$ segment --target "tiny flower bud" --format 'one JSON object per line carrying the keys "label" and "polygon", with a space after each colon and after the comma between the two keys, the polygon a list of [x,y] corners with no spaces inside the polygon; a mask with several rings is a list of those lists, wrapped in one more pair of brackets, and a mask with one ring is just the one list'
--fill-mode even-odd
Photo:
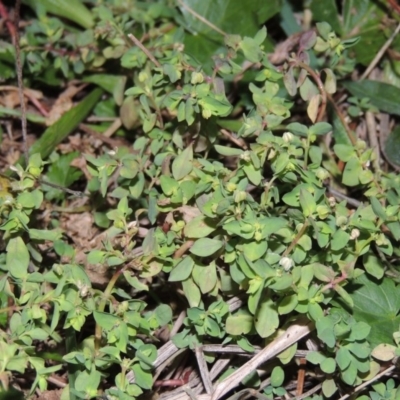
{"label": "tiny flower bud", "polygon": [[293,140],[294,136],[293,134],[289,132],[285,132],[282,137],[282,138],[285,143],[289,143]]}
{"label": "tiny flower bud", "polygon": [[204,119],[209,119],[212,115],[211,110],[207,109],[202,109],[202,115]]}
{"label": "tiny flower bud", "polygon": [[351,240],[353,240],[357,239],[360,235],[360,231],[357,229],[352,229],[350,237]]}
{"label": "tiny flower bud", "polygon": [[145,71],[141,71],[138,76],[138,80],[141,82],[143,82],[147,80],[148,78],[148,76],[146,72]]}
{"label": "tiny flower bud", "polygon": [[336,203],[336,199],[335,198],[331,196],[331,197],[328,198],[328,200],[330,207],[335,207]]}
{"label": "tiny flower bud", "polygon": [[232,182],[228,182],[228,185],[227,183],[226,189],[230,192],[234,192],[236,190],[237,186],[236,184]]}
{"label": "tiny flower bud", "polygon": [[279,265],[282,266],[285,271],[289,271],[294,265],[294,263],[292,259],[288,257],[282,257],[280,261],[279,260]]}
{"label": "tiny flower bud", "polygon": [[316,174],[317,178],[321,180],[322,181],[330,177],[328,171],[321,167],[316,170]]}
{"label": "tiny flower bud", "polygon": [[245,161],[249,162],[251,158],[250,157],[250,153],[248,151],[244,151],[240,156],[241,159]]}
{"label": "tiny flower bud", "polygon": [[191,76],[191,84],[194,84],[192,85],[203,83],[204,79],[204,77],[202,73],[200,72],[193,72]]}
{"label": "tiny flower bud", "polygon": [[244,201],[247,197],[247,193],[244,191],[237,191],[235,192],[234,201],[237,203]]}

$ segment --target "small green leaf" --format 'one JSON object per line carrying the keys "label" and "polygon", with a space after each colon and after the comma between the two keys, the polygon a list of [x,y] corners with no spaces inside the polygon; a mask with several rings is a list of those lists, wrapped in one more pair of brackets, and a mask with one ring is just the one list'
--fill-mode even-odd
{"label": "small green leaf", "polygon": [[235,336],[239,336],[243,334],[248,334],[251,330],[253,326],[253,319],[252,315],[248,314],[238,314],[233,316],[231,315],[227,317],[226,324],[226,332],[231,335]]}
{"label": "small green leaf", "polygon": [[22,238],[18,236],[10,239],[6,249],[7,252],[6,257],[6,266],[11,276],[17,279],[23,279],[27,277],[28,272],[28,268],[30,259],[29,252]]}
{"label": "small green leaf", "polygon": [[349,351],[346,347],[340,347],[336,354],[336,361],[338,365],[341,370],[345,370],[349,365],[352,359],[352,357]]}
{"label": "small green leaf", "polygon": [[305,190],[301,190],[299,198],[303,213],[306,218],[310,216],[315,212],[316,208],[316,204],[315,200],[313,196],[309,191]]}
{"label": "small green leaf", "polygon": [[300,136],[307,137],[308,133],[308,129],[307,126],[301,124],[296,122],[292,123],[290,123],[286,128],[291,132],[297,136]]}
{"label": "small green leaf", "polygon": [[331,243],[331,248],[333,251],[337,251],[343,249],[347,244],[350,239],[350,235],[346,232],[340,229],[334,233]]}
{"label": "small green leaf", "polygon": [[194,261],[191,256],[186,256],[173,268],[169,276],[168,280],[171,282],[183,281],[187,279],[191,274],[194,266],[195,265]]}
{"label": "small green leaf", "polygon": [[195,265],[192,273],[192,277],[194,281],[200,289],[203,294],[211,292],[214,288],[217,282],[217,274],[216,269],[215,262],[211,262],[209,266],[205,266]]}
{"label": "small green leaf", "polygon": [[323,382],[322,387],[322,391],[325,397],[329,398],[337,391],[337,387],[335,382],[334,379],[327,379]]}
{"label": "small green leaf", "polygon": [[336,363],[334,359],[332,358],[327,358],[321,362],[320,367],[322,371],[328,374],[332,374],[335,371],[336,367]]}
{"label": "small green leaf", "polygon": [[392,345],[384,343],[380,344],[374,348],[371,354],[375,359],[386,362],[392,360],[396,355],[396,347]]}
{"label": "small green leaf", "polygon": [[319,122],[314,125],[313,125],[309,128],[308,132],[310,135],[313,134],[318,136],[319,135],[323,135],[328,133],[332,131],[332,129],[333,129],[331,124],[324,122]]}
{"label": "small green leaf", "polygon": [[272,299],[268,298],[262,301],[259,307],[255,316],[255,326],[258,334],[263,338],[269,337],[275,332],[279,325],[279,318],[275,303]]}
{"label": "small green leaf", "polygon": [[273,368],[270,379],[272,380],[270,382],[273,387],[280,387],[283,383],[285,376],[285,374],[283,369],[281,366],[277,366]]}
{"label": "small green leaf", "polygon": [[191,238],[202,238],[207,236],[211,233],[216,229],[212,224],[211,220],[204,216],[201,215],[194,218],[187,223],[184,229],[184,233],[186,237]]}
{"label": "small green leaf", "polygon": [[344,82],[343,86],[349,90],[351,94],[360,98],[364,98],[366,97],[370,99],[372,105],[376,106],[380,110],[389,114],[400,115],[400,110],[398,100],[400,97],[400,89],[394,85],[374,80],[364,80],[362,81],[352,81]]}
{"label": "small green leaf", "polygon": [[187,176],[191,172],[193,168],[193,148],[190,144],[184,151],[175,158],[172,164],[172,172],[173,176],[176,180],[180,180]]}
{"label": "small green leaf", "polygon": [[200,238],[202,239],[198,239],[190,249],[191,253],[200,257],[205,257],[209,256],[213,254],[217,251],[222,248],[224,243],[221,241],[216,239],[204,238]]}
{"label": "small green leaf", "polygon": [[215,145],[215,150],[220,154],[224,156],[240,156],[242,153],[243,155],[243,150],[225,146],[219,145]]}
{"label": "small green leaf", "polygon": [[120,322],[120,319],[114,315],[103,312],[94,311],[93,314],[95,320],[97,324],[99,324],[102,328],[106,330],[110,330]]}

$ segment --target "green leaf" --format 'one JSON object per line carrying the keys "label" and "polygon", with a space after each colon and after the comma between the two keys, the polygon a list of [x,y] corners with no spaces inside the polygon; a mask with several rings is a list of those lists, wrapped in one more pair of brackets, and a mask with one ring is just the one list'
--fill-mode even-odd
{"label": "green leaf", "polygon": [[274,387],[280,387],[283,383],[285,376],[285,374],[283,369],[281,366],[277,366],[273,368],[270,379],[271,379],[270,384]]}
{"label": "green leaf", "polygon": [[372,196],[371,198],[370,196],[370,200],[372,208],[376,216],[384,221],[388,218],[387,217],[385,210],[377,198]]}
{"label": "green leaf", "polygon": [[300,136],[307,137],[308,133],[308,129],[307,126],[301,124],[296,122],[292,123],[290,123],[286,128],[291,132],[297,136]]}
{"label": "green leaf", "polygon": [[29,252],[24,242],[21,237],[16,237],[10,239],[6,249],[7,252],[6,257],[6,266],[11,276],[17,279],[23,279],[27,277],[28,273],[28,268],[30,259]]}
{"label": "green leaf", "polygon": [[80,103],[64,114],[61,118],[48,128],[45,131],[29,150],[30,155],[37,153],[39,153],[43,159],[47,158],[59,143],[61,143],[67,136],[73,132],[76,128],[87,116],[100,99],[103,92],[101,89],[97,88],[84,98]]}
{"label": "green leaf", "polygon": [[340,229],[334,233],[334,234],[332,238],[331,245],[331,249],[334,251],[340,250],[344,248],[347,244],[350,239],[350,235],[346,232]]}
{"label": "green leaf", "polygon": [[135,383],[139,386],[144,389],[151,389],[153,385],[153,377],[151,372],[145,371],[141,368],[140,364],[134,364],[132,368],[135,378]]}
{"label": "green leaf", "polygon": [[251,261],[255,261],[259,259],[264,255],[268,248],[268,244],[267,241],[263,241],[259,242],[251,241],[251,242],[244,244],[244,249],[243,247],[244,255]]}
{"label": "green leaf", "polygon": [[328,374],[332,374],[335,371],[336,367],[336,363],[334,359],[332,358],[327,358],[321,362],[320,367],[322,371]]}
{"label": "green leaf", "polygon": [[37,11],[39,7],[43,8],[48,12],[56,15],[60,17],[66,18],[78,24],[85,28],[91,28],[94,24],[93,15],[83,3],[81,0],[23,0],[23,3],[28,5],[32,8]]}
{"label": "green leaf", "polygon": [[185,6],[187,6],[205,19],[224,31],[229,34],[238,34],[242,36],[254,37],[257,33],[264,22],[280,11],[281,0],[271,0],[267,2],[260,0],[249,0],[244,8],[241,0],[203,0],[200,2],[196,0],[181,0],[180,7],[185,22],[189,32],[193,32],[193,35],[186,35],[185,42],[185,50],[202,64],[210,63],[212,54],[223,44],[223,36],[216,32],[208,25],[203,22],[198,18],[192,15]]}
{"label": "green leaf", "polygon": [[209,266],[201,266],[196,264],[193,269],[192,276],[194,281],[200,289],[203,294],[211,292],[214,288],[217,283],[217,273],[216,269],[215,262],[211,262]]}
{"label": "green leaf", "polygon": [[184,233],[186,237],[191,238],[202,238],[207,236],[215,230],[215,226],[211,225],[212,221],[208,218],[204,216],[200,215],[189,221],[186,225],[184,229]]}
{"label": "green leaf", "polygon": [[176,180],[180,180],[187,176],[191,172],[193,168],[193,148],[190,144],[184,151],[175,158],[172,164],[172,172],[173,176]]}
{"label": "green leaf", "polygon": [[119,106],[121,106],[124,100],[125,94],[124,94],[127,77],[123,75],[99,74],[94,74],[89,76],[82,79],[83,82],[93,83],[97,85],[109,93],[112,94],[116,104]]}
{"label": "green leaf", "polygon": [[275,303],[272,299],[268,298],[262,301],[259,305],[259,307],[255,316],[255,326],[258,334],[263,338],[269,337],[275,332],[279,325],[279,318]]}
{"label": "green leaf", "polygon": [[198,287],[191,278],[188,278],[188,279],[182,282],[182,285],[184,293],[189,303],[190,307],[197,307],[200,305],[201,299],[201,293]]}
{"label": "green leaf", "polygon": [[378,360],[386,362],[392,360],[396,355],[396,347],[392,345],[384,343],[381,343],[373,349],[371,355]]}
{"label": "green leaf", "polygon": [[224,243],[221,241],[216,239],[204,238],[200,238],[202,239],[198,239],[190,249],[191,253],[200,257],[205,257],[209,256],[213,254],[217,251],[222,248]]}
{"label": "green leaf", "polygon": [[332,131],[333,129],[331,124],[324,122],[318,122],[310,127],[308,131],[309,134],[319,135],[324,135]]}
{"label": "green leaf", "polygon": [[239,156],[245,152],[241,149],[238,149],[230,147],[219,145],[215,145],[214,147],[216,151],[220,154],[224,156]]}
{"label": "green leaf", "polygon": [[369,274],[377,279],[381,279],[384,275],[385,268],[384,267],[380,258],[379,258],[372,253],[369,252],[363,255],[363,263],[364,267],[368,274]]}
{"label": "green leaf", "polygon": [[93,316],[97,324],[99,324],[102,328],[106,330],[110,330],[120,322],[120,319],[114,315],[103,312],[93,311]]}
{"label": "green leaf", "polygon": [[340,347],[336,354],[336,361],[338,365],[341,370],[345,370],[349,365],[352,359],[352,357],[349,351],[346,347]]}
{"label": "green leaf", "polygon": [[363,171],[362,166],[360,162],[356,157],[352,157],[347,163],[343,172],[343,174],[342,181],[344,185],[351,186],[357,186],[360,182],[360,175],[361,175]]}
{"label": "green leaf", "polygon": [[350,285],[345,287],[351,294],[354,303],[353,312],[354,318],[358,321],[363,321],[372,327],[368,339],[372,346],[376,346],[381,343],[392,343],[392,336],[394,332],[398,331],[400,320],[398,313],[400,309],[400,287],[391,279],[385,278],[381,281],[375,281],[365,275],[361,275]]}
{"label": "green leaf", "polygon": [[173,268],[170,274],[168,279],[170,282],[183,281],[187,279],[191,274],[194,266],[194,261],[191,256],[186,256]]}
{"label": "green leaf", "polygon": [[397,87],[390,84],[377,81],[367,80],[352,82],[344,82],[343,86],[348,89],[351,94],[360,98],[368,97],[370,100],[372,105],[376,106],[378,109],[389,114],[400,115],[400,109],[398,101],[400,97],[400,88]]}
{"label": "green leaf", "polygon": [[322,391],[325,397],[329,398],[337,391],[337,387],[335,382],[334,379],[327,379],[323,382],[322,387]]}
{"label": "green leaf", "polygon": [[315,200],[313,196],[309,191],[305,190],[301,190],[299,198],[303,213],[306,218],[312,215],[316,210],[316,204]]}
{"label": "green leaf", "polygon": [[388,158],[390,161],[398,166],[400,166],[400,126],[397,126],[389,135],[385,143],[384,142],[385,153]]}
{"label": "green leaf", "polygon": [[309,351],[306,356],[306,360],[310,362],[315,365],[318,365],[323,362],[326,358],[323,354],[317,351]]}
{"label": "green leaf", "polygon": [[322,2],[318,0],[312,0],[310,7],[314,20],[319,22],[324,21],[329,21],[329,23],[335,32],[339,34],[342,30],[341,25],[339,18],[339,14],[335,0],[325,0]]}
{"label": "green leaf", "polygon": [[244,314],[231,315],[227,318],[226,322],[226,326],[225,328],[227,333],[234,336],[239,336],[243,334],[248,334],[251,330],[253,326],[253,319],[252,315],[243,313]]}

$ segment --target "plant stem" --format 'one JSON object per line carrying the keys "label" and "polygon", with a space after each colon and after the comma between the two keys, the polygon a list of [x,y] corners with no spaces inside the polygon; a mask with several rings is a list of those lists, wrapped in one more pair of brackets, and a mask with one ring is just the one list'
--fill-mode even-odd
{"label": "plant stem", "polygon": [[[123,272],[125,268],[126,267],[123,267],[115,272],[108,284],[104,292],[103,297],[99,305],[98,310],[99,312],[103,312],[105,308],[108,299],[111,295],[111,293],[119,277]],[[102,328],[96,321],[95,332],[95,340],[94,338],[95,346],[95,350],[98,351],[101,345],[102,332]]]}

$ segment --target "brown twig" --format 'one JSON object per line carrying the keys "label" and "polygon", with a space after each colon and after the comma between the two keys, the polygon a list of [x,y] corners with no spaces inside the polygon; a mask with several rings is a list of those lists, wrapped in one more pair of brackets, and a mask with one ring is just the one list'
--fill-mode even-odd
{"label": "brown twig", "polygon": [[302,227],[292,242],[282,255],[282,257],[286,257],[293,249],[297,244],[300,239],[303,235],[307,229],[309,225],[309,223],[308,218],[304,223]]}
{"label": "brown twig", "polygon": [[220,131],[223,135],[226,138],[238,146],[245,150],[249,149],[246,143],[243,139],[235,137],[233,134],[225,129],[221,129]]}
{"label": "brown twig", "polygon": [[15,41],[16,37],[16,30],[18,30],[18,25],[14,26],[13,22],[10,20],[9,15],[7,10],[3,4],[1,0],[0,1],[0,15],[5,21],[5,23],[12,39],[12,41]]}
{"label": "brown twig", "polygon": [[19,24],[21,0],[16,0],[15,5],[15,19],[14,23],[15,27],[15,48],[16,54],[15,58],[17,78],[18,82],[18,89],[20,102],[21,112],[21,117],[23,144],[24,154],[26,165],[28,165],[29,157],[27,142],[27,128],[26,109],[24,99],[24,89],[22,73],[22,69],[20,53],[19,32],[18,28]]}
{"label": "brown twig", "polygon": [[399,23],[392,35],[389,38],[386,42],[380,49],[379,51],[369,65],[360,78],[360,80],[362,80],[366,78],[371,72],[375,67],[382,57],[400,31],[400,23]]}
{"label": "brown twig", "polygon": [[177,250],[175,252],[173,257],[174,259],[178,259],[182,257],[186,252],[194,243],[194,241],[192,240],[188,240]]}
{"label": "brown twig", "polygon": [[158,68],[162,68],[161,64],[156,59],[142,43],[131,33],[127,35],[132,42],[142,50],[145,54]]}
{"label": "brown twig", "polygon": [[210,27],[210,28],[224,36],[227,36],[227,33],[226,33],[222,30],[213,24],[205,18],[192,9],[181,0],[177,0],[181,7],[188,11],[191,14],[197,19],[206,25]]}

